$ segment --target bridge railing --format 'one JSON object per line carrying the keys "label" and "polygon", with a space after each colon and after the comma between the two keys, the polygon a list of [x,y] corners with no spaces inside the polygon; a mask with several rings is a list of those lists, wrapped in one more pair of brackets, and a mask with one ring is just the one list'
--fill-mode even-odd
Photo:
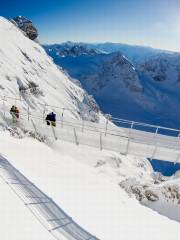
{"label": "bridge railing", "polygon": [[[74,123],[77,118],[78,121],[82,119],[81,115],[74,109],[67,108],[63,107],[50,105],[45,103],[36,103],[35,105],[39,106],[39,110],[37,111],[36,112],[32,105],[31,107],[31,102],[29,105],[28,102],[20,95],[19,95],[15,97],[13,96],[0,96],[0,104],[1,110],[2,108],[4,112],[10,111],[9,110],[12,105],[18,105],[18,102],[22,102],[24,103],[22,111],[26,112],[29,116],[33,117],[37,117],[45,119],[46,114],[51,110],[57,113],[57,120],[62,121],[60,122],[66,121],[66,122],[70,119],[69,117],[73,112],[74,117],[73,121]],[[105,130],[114,131],[118,131],[118,126],[127,129],[131,128],[136,130],[154,133],[170,136],[179,137],[180,135],[180,129],[176,129],[150,124],[140,122],[117,118],[112,117],[108,114],[103,116],[107,117],[105,121],[104,119],[104,126]],[[89,122],[88,121],[88,125],[92,125],[94,128],[95,123],[97,125],[97,123]],[[87,125],[87,121],[83,121],[86,122]],[[101,125],[103,125],[102,123],[101,121]]]}
{"label": "bridge railing", "polygon": [[[20,128],[32,131],[37,134],[39,134],[45,138],[52,138],[57,139],[57,138],[71,142],[75,142],[77,145],[81,144],[95,147],[101,149],[105,149],[119,152],[125,154],[132,154],[147,157],[151,159],[155,158],[165,160],[170,160],[177,163],[180,159],[180,137],[179,130],[152,125],[121,119],[111,119],[114,121],[118,122],[118,126],[112,123],[112,121],[108,118],[101,122],[91,122],[80,119],[73,119],[57,113],[57,127],[55,128],[47,127],[45,119],[46,115],[41,107],[39,111],[34,111],[26,104],[21,106],[20,113],[20,119],[17,124]],[[0,102],[0,107],[2,111],[3,118],[11,127],[12,123],[11,116],[9,112],[12,103],[5,99]],[[162,130],[173,132],[168,135],[160,134]]]}

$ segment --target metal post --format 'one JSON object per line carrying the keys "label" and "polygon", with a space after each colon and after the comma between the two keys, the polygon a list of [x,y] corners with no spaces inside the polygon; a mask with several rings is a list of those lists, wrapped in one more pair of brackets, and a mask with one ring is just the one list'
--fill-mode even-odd
{"label": "metal post", "polygon": [[45,120],[45,116],[46,108],[46,104],[44,105],[43,116],[43,123]]}
{"label": "metal post", "polygon": [[63,128],[64,115],[64,109],[65,111],[64,107],[63,110],[61,120],[61,127]]}
{"label": "metal post", "polygon": [[157,151],[158,145],[157,147],[157,143],[156,142],[154,150],[150,159],[151,162],[154,158]]}
{"label": "metal post", "polygon": [[73,132],[74,130],[74,136],[76,145],[78,145],[79,144],[77,138],[76,129],[74,127]]}
{"label": "metal post", "polygon": [[179,153],[174,163],[174,165],[179,162],[180,158],[180,153]]}
{"label": "metal post", "polygon": [[[179,152],[178,157],[177,155],[175,162],[174,160],[174,165],[179,162],[180,158],[180,154]],[[180,132],[179,132],[177,138],[179,143],[180,139]]]}
{"label": "metal post", "polygon": [[156,129],[154,136],[154,137],[156,141],[154,145],[155,145],[155,148],[154,149],[151,157],[150,160],[151,162],[153,160],[157,151],[158,146],[157,142],[157,138],[156,140],[159,129],[159,125]]}
{"label": "metal post", "polygon": [[154,137],[156,137],[158,133],[159,127],[159,125],[156,129]]}
{"label": "metal post", "polygon": [[3,111],[4,119],[6,117],[5,114],[5,95],[3,98]]}
{"label": "metal post", "polygon": [[129,150],[130,140],[130,136],[132,128],[133,130],[134,122],[132,122],[131,125],[130,130],[129,128],[128,140],[125,154],[127,155]]}
{"label": "metal post", "polygon": [[102,150],[102,133],[100,131],[100,150]]}
{"label": "metal post", "polygon": [[28,122],[29,120],[30,113],[29,108],[29,104],[28,106]]}
{"label": "metal post", "polygon": [[37,134],[37,131],[34,121],[31,119],[32,124],[36,134]]}
{"label": "metal post", "polygon": [[82,118],[82,132],[84,132],[84,120]]}
{"label": "metal post", "polygon": [[179,142],[180,138],[180,131],[177,137],[178,139]]}
{"label": "metal post", "polygon": [[109,119],[107,118],[106,122],[105,135],[106,137],[107,133],[108,123]]}

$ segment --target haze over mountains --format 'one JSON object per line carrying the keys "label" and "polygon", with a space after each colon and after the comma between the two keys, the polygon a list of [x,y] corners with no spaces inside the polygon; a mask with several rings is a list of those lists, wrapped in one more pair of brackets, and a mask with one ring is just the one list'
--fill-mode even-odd
{"label": "haze over mountains", "polygon": [[47,52],[53,59],[55,63],[63,67],[73,78],[78,79],[87,91],[94,96],[103,111],[111,114],[115,117],[123,118],[172,127],[178,128],[180,123],[180,112],[179,105],[180,99],[179,95],[180,85],[180,54],[168,51],[155,49],[147,47],[124,45],[126,44],[114,44],[112,43],[92,44],[67,42],[63,44],[48,45],[44,46]]}

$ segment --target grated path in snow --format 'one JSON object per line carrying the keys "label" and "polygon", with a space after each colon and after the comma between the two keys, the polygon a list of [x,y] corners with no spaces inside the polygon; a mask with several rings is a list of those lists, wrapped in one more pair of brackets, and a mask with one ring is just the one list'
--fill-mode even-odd
{"label": "grated path in snow", "polygon": [[55,202],[39,189],[22,174],[7,161],[4,157],[0,156],[0,176],[8,185],[19,198],[23,201],[25,205],[38,220],[57,240],[98,240],[97,238],[86,231],[73,221],[73,219],[66,214]]}

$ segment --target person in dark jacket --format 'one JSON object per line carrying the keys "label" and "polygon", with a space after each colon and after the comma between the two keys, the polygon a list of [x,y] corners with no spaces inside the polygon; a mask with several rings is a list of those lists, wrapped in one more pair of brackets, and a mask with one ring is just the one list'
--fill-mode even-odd
{"label": "person in dark jacket", "polygon": [[19,109],[15,106],[13,105],[10,110],[10,113],[12,116],[13,123],[16,123],[19,118]]}
{"label": "person in dark jacket", "polygon": [[56,114],[52,112],[50,113],[46,116],[46,121],[47,125],[52,125],[50,126],[56,127]]}

